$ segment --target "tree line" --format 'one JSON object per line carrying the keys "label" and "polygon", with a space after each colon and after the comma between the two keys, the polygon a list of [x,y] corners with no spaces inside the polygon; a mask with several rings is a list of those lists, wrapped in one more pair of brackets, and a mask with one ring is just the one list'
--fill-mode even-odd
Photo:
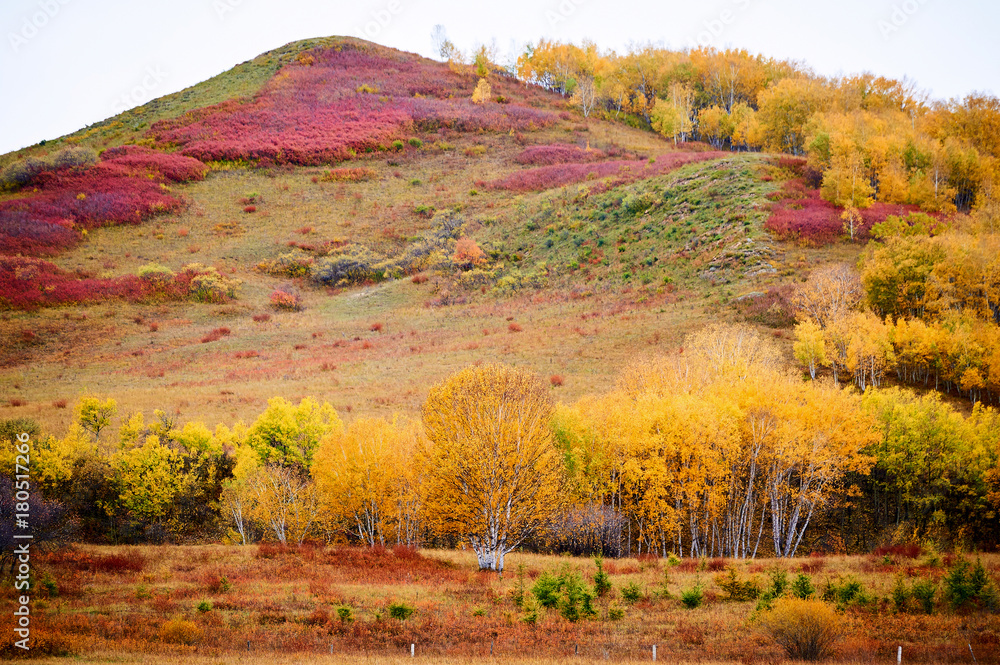
{"label": "tree line", "polygon": [[115,400],[85,397],[77,404],[74,422],[63,436],[44,436],[31,421],[4,421],[0,468],[13,468],[11,432],[29,431],[33,436],[32,476],[53,537],[117,543],[222,540],[241,545],[265,540],[296,545],[309,539],[372,545],[469,546],[484,569],[503,570],[505,554],[518,548],[608,555],[793,556],[810,550],[865,551],[889,541],[930,541],[941,547],[989,547],[998,537],[1000,419],[992,408],[980,406],[965,416],[933,394],[921,395],[899,388],[858,390],[823,379],[803,381],[772,340],[747,327],[715,325],[692,335],[676,353],[638,361],[624,370],[614,390],[569,404],[553,404],[551,389],[529,370],[501,365],[471,366],[431,388],[419,419],[358,418],[345,424],[331,406],[306,397],[297,404],[275,397],[252,423],[210,428],[199,422],[178,423],[165,413],[118,415]]}
{"label": "tree line", "polygon": [[[821,184],[823,197],[837,205],[864,209],[876,202],[917,205],[926,211],[941,212],[995,206],[995,186],[1000,175],[1000,98],[975,92],[960,100],[933,101],[912,82],[867,74],[822,78],[800,63],[763,57],[741,49],[696,48],[683,51],[644,45],[619,53],[586,41],[579,45],[543,40],[529,46],[506,70],[526,83],[536,84],[566,96],[585,117],[595,116],[655,130],[678,145],[694,140],[733,150],[758,150],[807,156],[816,186]],[[493,54],[482,48],[473,58],[475,71],[482,77]],[[440,54],[458,67],[464,62],[461,52],[446,42]]]}

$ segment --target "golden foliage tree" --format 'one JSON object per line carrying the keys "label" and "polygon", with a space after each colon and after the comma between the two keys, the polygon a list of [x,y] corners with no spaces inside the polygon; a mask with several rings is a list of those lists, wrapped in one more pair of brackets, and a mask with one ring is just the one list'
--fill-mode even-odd
{"label": "golden foliage tree", "polygon": [[553,406],[547,390],[535,374],[501,364],[467,368],[431,389],[423,408],[423,421],[429,443],[423,452],[422,508],[430,527],[441,534],[452,534],[466,540],[475,552],[481,569],[503,572],[504,557],[549,520],[561,501],[562,467],[554,446],[550,425]]}
{"label": "golden foliage tree", "polygon": [[324,438],[317,451],[312,470],[324,511],[335,527],[370,545],[393,543],[415,546],[419,529],[416,479],[413,462],[422,433],[415,424],[400,424],[377,418],[364,418],[352,422],[345,430]]}

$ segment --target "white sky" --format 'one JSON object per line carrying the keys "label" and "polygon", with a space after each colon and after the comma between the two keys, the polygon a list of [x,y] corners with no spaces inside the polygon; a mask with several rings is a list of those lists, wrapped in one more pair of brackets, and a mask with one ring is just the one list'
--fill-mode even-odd
{"label": "white sky", "polygon": [[354,0],[350,2],[313,0],[1,0],[0,29],[0,153],[64,135],[130,107],[195,84],[270,49],[302,38],[348,34],[429,56],[433,55],[430,34],[436,24],[444,24],[450,37],[463,51],[494,40],[501,53],[517,53],[525,43],[543,37],[567,41],[594,40],[603,48],[624,49],[628,44],[654,42],[674,49],[698,44],[743,48],[769,56],[804,61],[820,74],[833,75],[868,71],[896,78],[908,76],[935,98],[961,97],[974,90],[1000,94],[1000,3],[983,0],[705,0],[502,0]]}

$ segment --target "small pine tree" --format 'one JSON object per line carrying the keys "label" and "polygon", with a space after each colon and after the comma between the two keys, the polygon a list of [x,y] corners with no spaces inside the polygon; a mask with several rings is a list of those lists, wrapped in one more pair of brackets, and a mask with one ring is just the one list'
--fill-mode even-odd
{"label": "small pine tree", "polygon": [[803,573],[799,573],[791,585],[792,594],[796,597],[805,600],[812,596],[815,591],[815,589],[809,577]]}
{"label": "small pine tree", "polygon": [[610,591],[612,587],[608,573],[603,570],[603,559],[600,557],[596,557],[595,562],[597,570],[594,576],[594,588],[598,596],[601,597],[605,596]]}

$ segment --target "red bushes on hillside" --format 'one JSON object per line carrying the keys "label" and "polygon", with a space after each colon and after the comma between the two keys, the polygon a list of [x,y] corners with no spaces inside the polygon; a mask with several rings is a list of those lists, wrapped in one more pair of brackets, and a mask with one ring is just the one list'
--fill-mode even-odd
{"label": "red bushes on hillside", "polygon": [[179,209],[182,203],[163,187],[163,180],[184,180],[204,177],[205,165],[196,160],[176,155],[167,155],[130,146],[118,149],[108,158],[91,167],[66,169],[38,174],[33,180],[34,186],[24,197],[0,202],[0,244],[7,255],[21,254],[33,256],[50,255],[74,244],[80,237],[79,231],[108,225],[136,224],[153,215]]}
{"label": "red bushes on hillside", "polygon": [[312,58],[287,65],[253,99],[228,101],[156,123],[149,134],[162,143],[180,146],[182,154],[205,160],[236,160],[313,165],[352,158],[358,153],[385,150],[415,127],[427,131],[445,127],[458,131],[510,131],[542,126],[556,118],[550,113],[512,104],[471,104],[462,88],[469,82],[437,63],[365,52],[351,46],[312,53]]}
{"label": "red bushes on hillside", "polygon": [[[802,179],[796,178],[785,183],[781,191],[770,196],[778,201],[773,205],[771,214],[764,227],[781,240],[793,240],[809,245],[823,245],[833,243],[845,235],[843,209],[821,198],[819,189],[810,189]],[[859,210],[861,220],[855,228],[855,239],[868,240],[873,225],[884,221],[889,214],[903,216],[920,210],[918,206],[880,203],[876,202],[868,208]]]}
{"label": "red bushes on hillside", "polygon": [[586,180],[594,180],[615,176],[606,186],[613,187],[666,173],[686,164],[720,158],[728,154],[721,152],[702,152],[700,153],[671,153],[657,157],[655,162],[643,161],[614,161],[591,164],[570,163],[545,166],[519,171],[487,184],[489,188],[520,192],[527,191],[539,191]]}
{"label": "red bushes on hillside", "polygon": [[191,282],[198,274],[189,270],[166,278],[155,276],[146,278],[130,275],[112,278],[92,278],[78,273],[68,272],[49,262],[34,258],[0,256],[0,309],[32,310],[40,307],[104,301],[110,299],[120,299],[132,302],[142,302],[156,300],[173,300],[185,298],[191,293]]}
{"label": "red bushes on hillside", "polygon": [[184,182],[194,180],[202,180],[207,172],[207,166],[199,160],[175,154],[169,154],[155,151],[145,147],[129,145],[109,149],[102,153],[101,158],[103,163],[123,167],[134,171],[133,175],[145,175],[150,172],[160,175],[167,180],[175,182]]}

